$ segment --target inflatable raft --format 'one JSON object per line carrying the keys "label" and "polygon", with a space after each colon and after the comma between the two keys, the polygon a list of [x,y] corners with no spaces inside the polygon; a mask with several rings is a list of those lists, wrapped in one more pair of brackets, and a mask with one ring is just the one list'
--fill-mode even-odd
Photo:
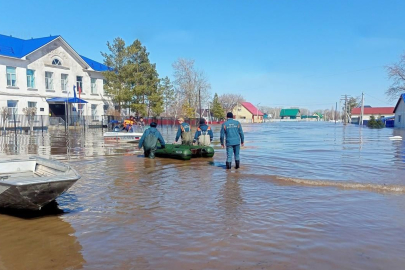
{"label": "inflatable raft", "polygon": [[213,157],[214,155],[214,150],[212,147],[208,146],[192,146],[176,144],[167,144],[166,143],[165,148],[160,148],[156,150],[155,155],[155,156],[160,157],[164,157],[185,160],[190,160],[193,156],[193,158],[200,157]]}

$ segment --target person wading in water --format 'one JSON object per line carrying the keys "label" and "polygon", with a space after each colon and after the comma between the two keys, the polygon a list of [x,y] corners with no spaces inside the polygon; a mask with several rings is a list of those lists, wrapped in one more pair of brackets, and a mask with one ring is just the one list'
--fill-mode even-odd
{"label": "person wading in water", "polygon": [[179,125],[175,140],[175,144],[179,139],[181,136],[181,143],[184,145],[190,145],[192,144],[192,140],[191,129],[189,124],[184,122],[184,118],[181,117],[177,119],[180,125]]}
{"label": "person wading in water", "polygon": [[149,127],[143,134],[139,142],[139,149],[144,148],[144,153],[145,157],[148,157],[153,159],[155,156],[155,152],[157,149],[157,141],[159,141],[161,145],[162,148],[165,148],[165,142],[160,132],[156,129],[157,125],[157,123],[156,122],[152,122]]}
{"label": "person wading in water", "polygon": [[[226,169],[231,169],[232,160],[232,156],[234,153],[236,166],[235,167],[237,170],[240,166],[240,159],[239,155],[240,149],[240,145],[244,146],[244,134],[241,125],[238,121],[234,120],[232,112],[227,112],[227,121],[222,124],[221,128],[220,137],[221,146],[223,149],[226,145],[227,158],[226,163]],[[224,142],[226,136],[226,144]]]}
{"label": "person wading in water", "polygon": [[200,124],[196,132],[194,138],[193,143],[194,145],[197,141],[199,146],[208,146],[210,145],[212,140],[213,140],[213,133],[211,129],[206,123],[205,119],[203,118],[200,119]]}

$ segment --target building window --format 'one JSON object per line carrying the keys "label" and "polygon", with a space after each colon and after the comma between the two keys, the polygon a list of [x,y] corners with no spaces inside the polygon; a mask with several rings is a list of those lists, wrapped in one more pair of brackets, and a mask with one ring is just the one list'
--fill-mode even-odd
{"label": "building window", "polygon": [[78,106],[78,111],[79,115],[83,115],[84,109],[84,104],[79,103]]}
{"label": "building window", "polygon": [[11,115],[17,114],[18,110],[18,100],[7,100],[7,105],[10,116]]}
{"label": "building window", "polygon": [[95,78],[91,78],[91,94],[97,94],[96,81],[96,79]]}
{"label": "building window", "polygon": [[61,64],[62,64],[60,60],[55,58],[52,62],[52,65],[56,65],[61,66]]}
{"label": "building window", "polygon": [[30,69],[27,69],[27,73],[26,71],[27,77],[27,87],[30,88],[35,88],[35,71]]}
{"label": "building window", "polygon": [[103,90],[104,95],[106,92],[106,82],[107,82],[104,78],[103,80],[103,88],[102,86]]}
{"label": "building window", "polygon": [[61,90],[63,91],[67,91],[68,75],[69,74],[61,74]]}
{"label": "building window", "polygon": [[82,76],[77,76],[76,79],[77,93],[81,94],[79,93],[83,92],[82,84],[83,78]]}
{"label": "building window", "polygon": [[398,115],[398,122],[401,122],[401,115]]}
{"label": "building window", "polygon": [[7,66],[6,68],[7,80],[7,86],[14,86],[15,88],[16,84],[16,69],[15,67],[11,67]]}
{"label": "building window", "polygon": [[107,114],[108,108],[109,110],[109,105],[108,104],[104,104],[103,107],[104,114]]}
{"label": "building window", "polygon": [[28,107],[31,108],[36,108],[37,102],[34,102],[28,101]]}
{"label": "building window", "polygon": [[98,120],[97,117],[97,106],[96,104],[92,104],[91,107],[91,112],[92,120]]}
{"label": "building window", "polygon": [[45,86],[47,90],[53,90],[53,73],[51,72],[45,72]]}

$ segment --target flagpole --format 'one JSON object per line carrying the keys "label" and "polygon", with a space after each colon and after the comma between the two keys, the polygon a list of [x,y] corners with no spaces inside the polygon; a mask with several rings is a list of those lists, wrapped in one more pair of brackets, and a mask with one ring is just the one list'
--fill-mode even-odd
{"label": "flagpole", "polygon": [[67,128],[69,128],[68,120],[69,116],[69,90],[67,90],[67,98],[66,103],[67,105],[66,116],[67,114],[66,121]]}

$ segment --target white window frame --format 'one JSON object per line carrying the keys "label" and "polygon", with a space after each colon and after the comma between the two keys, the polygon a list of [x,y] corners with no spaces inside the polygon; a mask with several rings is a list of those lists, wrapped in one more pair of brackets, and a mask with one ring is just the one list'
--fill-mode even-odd
{"label": "white window frame", "polygon": [[62,64],[62,62],[57,58],[56,58],[52,60],[52,65],[61,66]]}
{"label": "white window frame", "polygon": [[[82,93],[84,93],[83,88],[83,76],[76,76],[76,85],[77,89],[76,90],[78,94],[79,88],[78,90],[80,84],[81,92]],[[81,78],[81,81],[77,80],[80,78]]]}
{"label": "white window frame", "polygon": [[[54,90],[53,83],[53,72],[50,72],[46,71],[45,74],[45,89],[48,90]],[[48,74],[52,75],[49,77],[47,77],[47,73]]]}
{"label": "white window frame", "polygon": [[[7,107],[10,115],[13,116],[15,114],[17,114],[18,110],[18,100],[11,100],[7,100]],[[16,103],[15,102],[15,107],[9,107],[9,101],[13,101],[13,102],[15,101]]]}
{"label": "white window frame", "polygon": [[93,78],[91,78],[91,94],[97,94],[97,79]]}
{"label": "white window frame", "polygon": [[[34,73],[31,75],[29,75],[27,74],[27,88],[31,88],[31,89],[35,88],[35,70],[30,69],[27,69],[27,72],[30,70]],[[33,83],[32,84],[32,85],[29,84]]]}
{"label": "white window frame", "polygon": [[[16,67],[8,66],[6,66],[6,75],[7,86],[10,87],[16,87],[17,85],[17,80]],[[14,73],[9,73],[7,70],[11,68],[12,69],[14,69]],[[12,75],[14,75],[14,85],[13,82]]]}
{"label": "white window frame", "polygon": [[105,94],[106,93],[105,88],[106,84],[106,80],[104,78],[102,81],[103,85],[102,86],[103,93],[101,94]]}
{"label": "white window frame", "polygon": [[78,103],[77,106],[78,115],[80,116],[84,116],[84,104],[82,103]]}
{"label": "white window frame", "polygon": [[[29,101],[27,102],[27,106],[28,108],[35,107],[36,109],[37,105],[37,102]],[[34,105],[35,106],[30,106],[30,105]]]}
{"label": "white window frame", "polygon": [[[61,74],[61,90],[63,91],[67,91],[68,81],[68,79],[69,75],[67,74]],[[64,79],[63,76],[66,76]]]}
{"label": "white window frame", "polygon": [[97,106],[99,105],[95,104],[91,104],[91,119],[94,120],[98,120],[97,110]]}

